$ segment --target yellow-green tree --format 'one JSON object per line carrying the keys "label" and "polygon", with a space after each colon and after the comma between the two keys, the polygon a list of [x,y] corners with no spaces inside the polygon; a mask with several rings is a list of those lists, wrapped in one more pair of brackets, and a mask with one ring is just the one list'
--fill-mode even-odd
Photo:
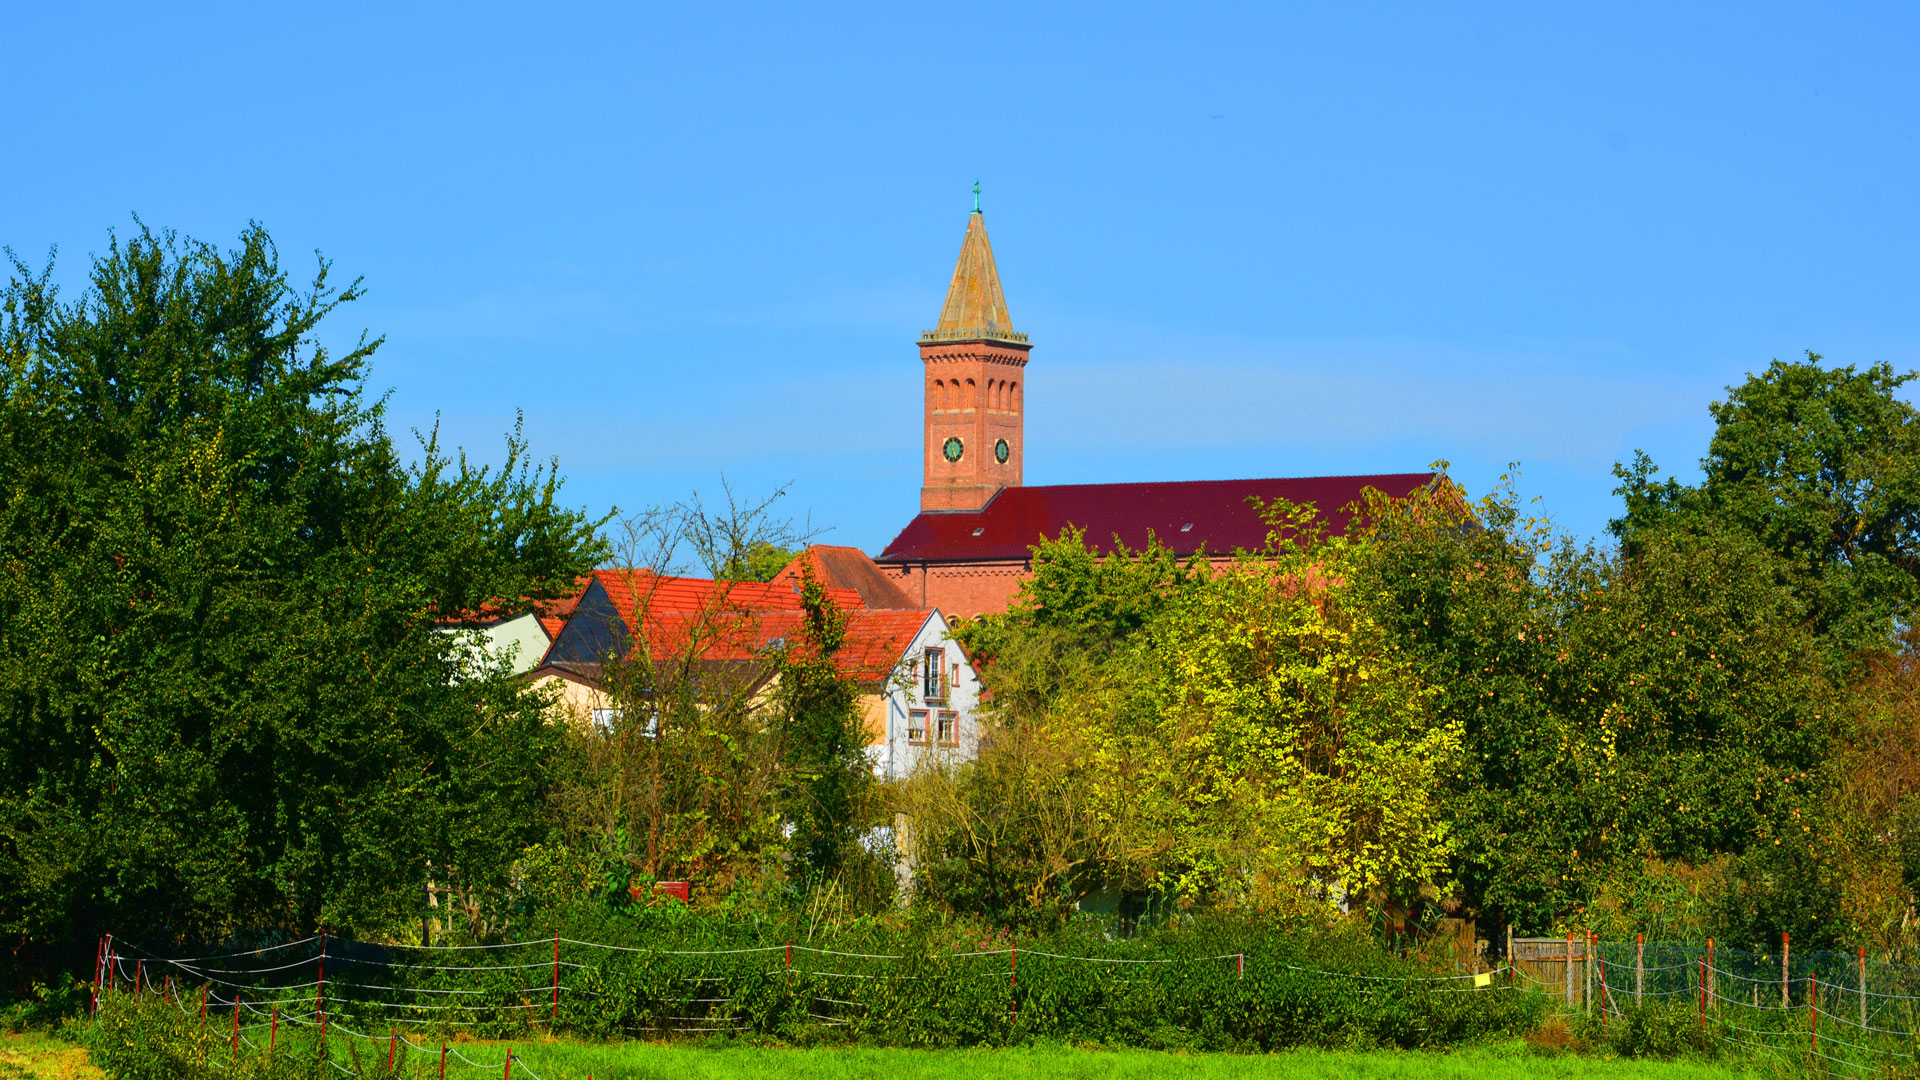
{"label": "yellow-green tree", "polygon": [[[1004,918],[1019,917],[1018,907],[1054,906],[1097,887],[1157,893],[1183,903],[1283,912],[1323,911],[1340,897],[1410,896],[1434,881],[1448,861],[1449,832],[1433,801],[1460,754],[1458,729],[1435,719],[1431,690],[1394,656],[1389,641],[1348,597],[1345,543],[1322,540],[1312,506],[1269,506],[1274,532],[1266,551],[1244,555],[1221,573],[1180,567],[1154,547],[1095,558],[1076,532],[1037,547],[1035,582],[1008,616],[983,621],[976,634],[992,638],[990,725],[981,761],[955,775],[920,778],[914,807],[929,897]],[[1117,596],[1132,617],[1113,619]]]}
{"label": "yellow-green tree", "polygon": [[1298,908],[1337,897],[1413,893],[1440,873],[1449,855],[1448,830],[1433,800],[1459,754],[1459,731],[1433,715],[1430,690],[1395,657],[1381,630],[1345,597],[1343,542],[1321,540],[1313,507],[1281,503],[1267,509],[1275,527],[1267,552],[1248,556],[1179,597],[1132,642],[1125,659],[1128,676],[1104,708],[1089,711],[1085,737],[1101,767],[1095,793],[1118,841],[1112,871],[1117,877],[1195,900],[1268,909]]}

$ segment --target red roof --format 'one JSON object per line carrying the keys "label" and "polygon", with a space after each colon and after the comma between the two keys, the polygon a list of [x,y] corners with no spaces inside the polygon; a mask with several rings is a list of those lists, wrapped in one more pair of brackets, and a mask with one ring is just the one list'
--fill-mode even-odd
{"label": "red roof", "polygon": [[1265,544],[1268,528],[1248,500],[1250,496],[1315,504],[1335,535],[1345,530],[1351,515],[1344,509],[1359,500],[1364,490],[1373,487],[1392,497],[1403,497],[1432,482],[1433,473],[1358,476],[1020,487],[1003,489],[980,511],[921,512],[888,546],[876,562],[1026,560],[1031,545],[1058,535],[1070,525],[1085,529],[1088,543],[1101,553],[1111,553],[1115,536],[1131,550],[1146,546],[1150,534],[1181,556],[1201,551],[1224,555],[1239,550],[1257,550]]}
{"label": "red roof", "polygon": [[[719,619],[704,619],[694,614],[673,614],[649,620],[649,637],[655,656],[683,657],[691,644],[696,647],[698,661],[727,663],[763,660],[780,643],[799,644],[805,614],[796,610],[763,610],[734,613]],[[864,683],[882,682],[891,675],[932,613],[931,609],[909,610],[843,609],[848,617],[845,638],[833,658],[837,671]]]}
{"label": "red roof", "polygon": [[[799,640],[804,617],[797,579],[768,582],[727,582],[657,575],[645,570],[601,570],[580,579],[578,592],[560,601],[549,602],[543,612],[543,625],[552,617],[554,644],[593,583],[599,583],[613,609],[601,617],[615,617],[629,631],[637,616],[644,619],[648,641],[654,657],[690,657],[702,663],[757,665],[778,642]],[[869,610],[855,589],[828,587],[827,595],[848,617],[847,635],[834,660],[838,670],[865,683],[887,679],[931,614],[931,609]]]}
{"label": "red roof", "polygon": [[[683,614],[737,610],[801,610],[801,600],[798,582],[717,582],[712,580],[658,575],[643,569],[596,570],[592,576],[598,579],[624,617],[645,609],[649,615]],[[850,610],[866,606],[858,592],[853,589],[828,587],[827,594],[841,609]]]}
{"label": "red roof", "polygon": [[863,552],[853,547],[829,545],[810,545],[773,579],[771,583],[797,586],[802,579],[803,569],[811,568],[817,580],[830,587],[852,589],[859,593],[865,607],[877,609],[912,609],[916,607],[900,586],[893,581]]}

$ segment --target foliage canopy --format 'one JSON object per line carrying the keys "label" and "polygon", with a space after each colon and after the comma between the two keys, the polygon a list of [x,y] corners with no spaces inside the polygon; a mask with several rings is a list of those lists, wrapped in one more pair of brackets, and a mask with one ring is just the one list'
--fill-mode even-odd
{"label": "foliage canopy", "polygon": [[266,231],[250,226],[229,251],[141,227],[94,260],[85,293],[71,303],[20,264],[0,300],[0,762],[0,932],[36,938],[86,938],[102,930],[207,937],[252,928],[367,927],[417,911],[428,864],[476,889],[493,886],[539,823],[549,737],[537,706],[496,671],[465,678],[438,625],[499,596],[540,596],[569,583],[600,556],[592,522],[558,504],[558,476],[529,463],[517,433],[498,469],[449,456],[429,434],[411,465],[396,452],[364,381],[377,339],[335,354],[318,342],[323,320],[360,295],[358,283],[336,289],[323,261],[305,291],[291,286]]}

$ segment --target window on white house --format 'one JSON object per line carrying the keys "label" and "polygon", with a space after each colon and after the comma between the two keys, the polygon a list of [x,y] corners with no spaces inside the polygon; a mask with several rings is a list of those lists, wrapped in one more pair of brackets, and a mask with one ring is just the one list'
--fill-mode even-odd
{"label": "window on white house", "polygon": [[931,703],[944,701],[946,697],[946,686],[943,677],[943,649],[935,647],[925,649],[921,697],[923,701]]}
{"label": "window on white house", "polygon": [[928,712],[923,710],[913,710],[908,712],[908,741],[913,744],[925,744],[927,740],[927,732]]}
{"label": "window on white house", "polygon": [[[625,718],[625,709],[605,707],[591,709],[591,718],[594,729],[602,735],[612,735]],[[644,738],[655,738],[658,732],[658,715],[649,715],[643,728],[640,733]]]}
{"label": "window on white house", "polygon": [[937,715],[937,739],[940,744],[950,746],[958,745],[958,713],[950,711],[940,711]]}

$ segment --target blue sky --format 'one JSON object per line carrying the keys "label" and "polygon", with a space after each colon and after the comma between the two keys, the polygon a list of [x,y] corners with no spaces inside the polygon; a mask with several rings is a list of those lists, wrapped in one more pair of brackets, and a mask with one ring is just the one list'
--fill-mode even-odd
{"label": "blue sky", "polygon": [[491,457],[520,409],[537,453],[559,456],[573,502],[631,510],[731,484],[752,494],[791,480],[788,512],[876,552],[918,508],[918,333],[934,323],[978,176],[1014,324],[1029,334],[1028,483],[1414,471],[1439,458],[1476,494],[1518,460],[1524,490],[1571,533],[1598,534],[1614,511],[1610,465],[1638,448],[1689,476],[1710,432],[1705,405],[1747,372],[1813,348],[1835,362],[1920,367],[1920,8],[1913,5],[1263,5],[507,6],[468,5],[19,6],[0,16],[0,64],[12,103],[0,125],[0,240],[34,263],[58,243],[65,281],[131,216],[223,243],[258,219],[297,267],[317,248],[371,291],[333,330],[387,334],[372,373],[401,427],[440,420],[447,437]]}

